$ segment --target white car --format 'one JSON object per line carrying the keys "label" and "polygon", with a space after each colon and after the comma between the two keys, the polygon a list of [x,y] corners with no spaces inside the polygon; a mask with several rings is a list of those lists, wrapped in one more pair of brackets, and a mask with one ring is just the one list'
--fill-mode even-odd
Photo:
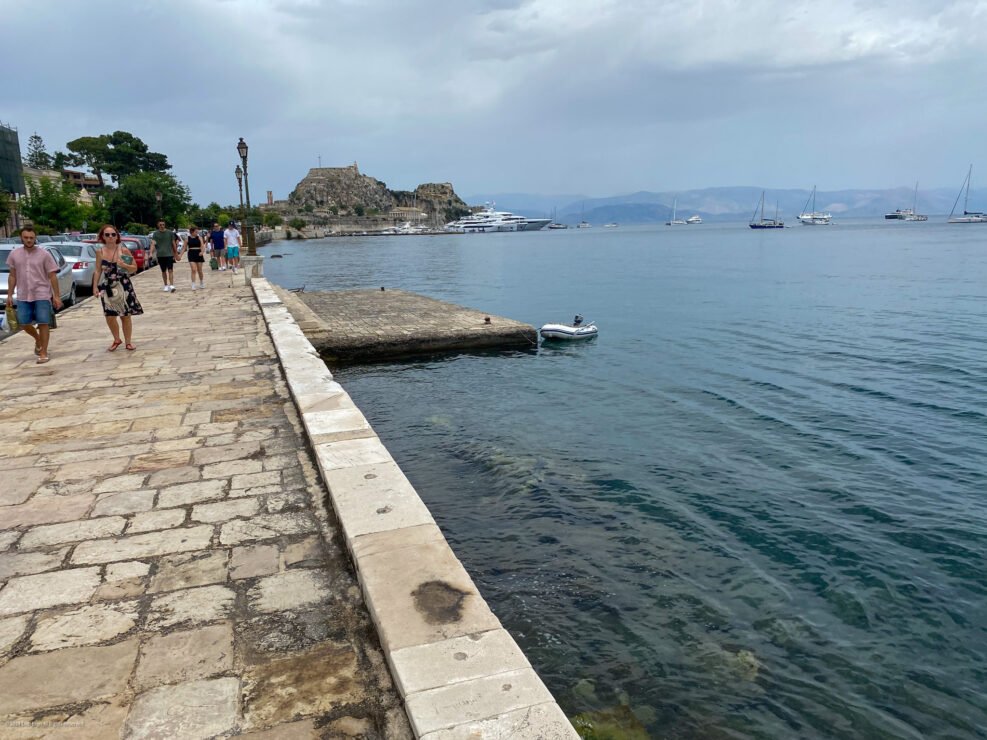
{"label": "white car", "polygon": [[[60,292],[60,297],[65,308],[72,305],[76,302],[76,287],[73,275],[73,263],[67,261],[55,244],[46,243],[38,245],[51,254],[58,267],[57,279]],[[7,257],[17,246],[3,243],[0,247],[0,303],[6,304],[9,271],[7,263]],[[16,301],[16,287],[13,299]]]}

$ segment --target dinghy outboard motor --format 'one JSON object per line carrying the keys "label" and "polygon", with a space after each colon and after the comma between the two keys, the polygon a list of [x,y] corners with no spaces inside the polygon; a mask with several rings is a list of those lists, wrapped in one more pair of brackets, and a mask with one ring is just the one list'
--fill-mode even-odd
{"label": "dinghy outboard motor", "polygon": [[576,314],[573,321],[573,326],[577,327],[581,325],[584,319],[583,315]]}

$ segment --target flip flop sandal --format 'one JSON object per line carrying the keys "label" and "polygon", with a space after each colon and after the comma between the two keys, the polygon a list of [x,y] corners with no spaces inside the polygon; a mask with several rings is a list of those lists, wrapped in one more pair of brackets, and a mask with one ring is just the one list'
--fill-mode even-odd
{"label": "flip flop sandal", "polygon": [[135,345],[134,345],[130,343],[126,344],[125,349],[129,351],[134,351],[137,349]]}
{"label": "flip flop sandal", "polygon": [[34,349],[34,353],[36,356],[40,356],[41,350],[41,348],[40,347],[36,345]]}
{"label": "flip flop sandal", "polygon": [[50,358],[51,357],[45,356],[39,356],[36,361],[36,364],[43,364],[49,362]]}
{"label": "flip flop sandal", "polygon": [[114,340],[110,347],[106,350],[109,352],[113,352],[122,344],[122,340]]}

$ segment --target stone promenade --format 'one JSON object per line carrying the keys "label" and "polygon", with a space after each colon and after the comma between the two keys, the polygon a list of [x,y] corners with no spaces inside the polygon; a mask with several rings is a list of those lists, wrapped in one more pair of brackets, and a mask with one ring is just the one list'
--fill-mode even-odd
{"label": "stone promenade", "polygon": [[111,339],[95,299],[62,313],[51,343],[51,363],[35,365],[31,340],[21,333],[0,343],[0,714],[1,738],[203,738],[236,735],[252,738],[401,738],[413,736],[332,514],[324,508],[325,493],[259,307],[249,287],[230,287],[227,273],[208,273],[206,291],[192,292],[183,278],[176,293],[164,294],[154,271],[134,281],[146,315],[134,318],[136,351],[106,352]]}

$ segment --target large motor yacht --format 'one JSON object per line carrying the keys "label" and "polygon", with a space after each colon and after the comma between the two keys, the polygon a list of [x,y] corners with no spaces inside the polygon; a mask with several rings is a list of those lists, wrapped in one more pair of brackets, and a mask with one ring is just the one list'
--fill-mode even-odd
{"label": "large motor yacht", "polygon": [[487,206],[477,212],[453,222],[447,223],[444,230],[459,233],[476,233],[530,231],[539,230],[550,223],[551,219],[528,218],[508,212],[493,210],[491,206]]}

